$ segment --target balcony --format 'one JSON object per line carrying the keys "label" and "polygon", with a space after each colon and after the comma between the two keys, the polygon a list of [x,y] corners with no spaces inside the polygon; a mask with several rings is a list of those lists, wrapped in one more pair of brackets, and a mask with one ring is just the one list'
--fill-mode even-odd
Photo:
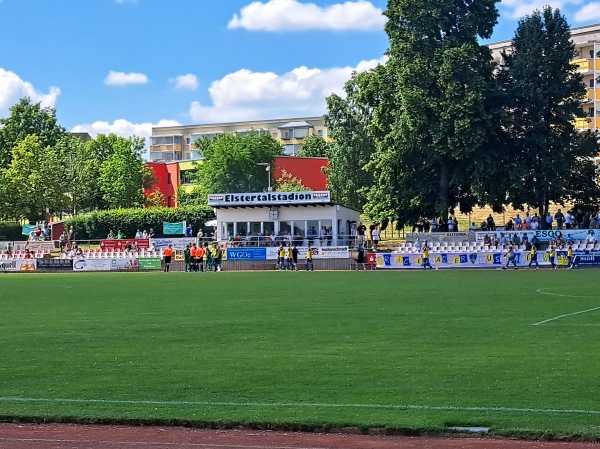
{"label": "balcony", "polygon": [[587,88],[586,96],[589,101],[600,101],[600,88],[596,87],[598,88]]}
{"label": "balcony", "polygon": [[584,72],[591,72],[595,70],[600,70],[600,60],[598,59],[584,58],[586,59],[576,59],[571,62],[576,66],[576,70]]}
{"label": "balcony", "polygon": [[149,150],[150,148],[150,152],[172,152],[174,151],[179,152],[183,151],[183,145],[181,144],[166,144],[168,145],[162,144],[164,145],[150,145]]}
{"label": "balcony", "polygon": [[600,118],[598,118],[594,119],[593,117],[591,118],[577,118],[575,121],[575,128],[580,130],[593,129],[600,129]]}

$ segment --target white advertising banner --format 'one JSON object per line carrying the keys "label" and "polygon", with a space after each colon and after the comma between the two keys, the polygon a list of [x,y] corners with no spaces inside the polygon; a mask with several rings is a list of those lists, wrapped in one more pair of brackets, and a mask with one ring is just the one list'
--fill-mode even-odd
{"label": "white advertising banner", "polygon": [[[320,258],[327,259],[336,258],[349,258],[349,246],[342,246],[322,247],[312,246],[312,252],[314,259]],[[266,247],[266,260],[276,260],[278,257],[278,247]],[[298,247],[298,260],[305,259],[308,247],[302,246]],[[287,256],[288,246],[286,246],[286,258]]]}
{"label": "white advertising banner", "polygon": [[539,242],[548,242],[552,240],[555,240],[561,237],[566,239],[569,236],[575,240],[585,240],[588,236],[590,234],[596,235],[596,238],[600,237],[600,230],[578,229],[564,229],[562,230],[548,230],[522,231],[516,230],[508,231],[504,230],[488,231],[480,231],[476,233],[476,241],[482,243],[487,234],[489,237],[496,236],[499,240],[502,235],[511,241],[515,234],[521,239],[526,234],[530,242],[535,235]]}
{"label": "white advertising banner", "polygon": [[168,245],[172,245],[173,249],[183,249],[189,244],[197,244],[199,239],[190,237],[188,238],[155,238],[151,239],[151,246],[154,246],[154,248],[159,249],[168,247]]}
{"label": "white advertising banner", "polygon": [[78,259],[73,259],[73,271],[79,272],[84,271],[110,271],[112,266],[112,259],[89,259],[82,258]]}
{"label": "white advertising banner", "polygon": [[0,272],[36,272],[36,263],[35,259],[9,259],[7,260],[0,260]]}

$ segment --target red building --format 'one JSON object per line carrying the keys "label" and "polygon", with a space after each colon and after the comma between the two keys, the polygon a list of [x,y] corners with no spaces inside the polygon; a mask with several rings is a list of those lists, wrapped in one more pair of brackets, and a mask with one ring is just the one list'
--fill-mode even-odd
{"label": "red building", "polygon": [[276,156],[274,162],[275,165],[273,173],[274,179],[280,179],[283,169],[293,176],[301,180],[304,186],[312,190],[327,190],[327,177],[323,172],[323,168],[328,166],[328,159],[324,157],[307,157],[285,156]]}
{"label": "red building", "polygon": [[152,189],[145,191],[145,195],[149,196],[156,190],[160,191],[164,197],[163,205],[167,207],[176,207],[176,193],[179,186],[180,174],[179,164],[176,162],[147,162],[148,167],[152,168],[153,175],[156,181]]}
{"label": "red building", "polygon": [[[323,167],[328,167],[328,158],[318,157],[276,156],[274,160],[274,166],[272,171],[273,179],[275,180],[280,178],[284,170],[301,181],[304,186],[312,190],[327,190],[327,178],[323,171]],[[156,190],[160,191],[164,197],[163,205],[167,207],[177,207],[176,194],[180,185],[186,185],[181,180],[187,178],[183,175],[187,170],[195,169],[190,161],[172,162],[161,162],[147,162],[148,167],[152,169],[154,177],[156,181],[152,189],[145,191],[145,195],[149,196]]]}

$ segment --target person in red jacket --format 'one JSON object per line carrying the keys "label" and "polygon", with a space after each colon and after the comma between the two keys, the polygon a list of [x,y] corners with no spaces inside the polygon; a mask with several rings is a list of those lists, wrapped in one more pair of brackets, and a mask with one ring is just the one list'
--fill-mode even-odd
{"label": "person in red jacket", "polygon": [[163,251],[164,265],[164,272],[169,272],[170,268],[170,266],[173,254],[172,245],[170,245]]}

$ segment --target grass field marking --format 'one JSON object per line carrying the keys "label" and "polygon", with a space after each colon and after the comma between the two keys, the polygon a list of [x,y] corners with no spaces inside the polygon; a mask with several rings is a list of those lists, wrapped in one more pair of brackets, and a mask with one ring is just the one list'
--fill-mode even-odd
{"label": "grass field marking", "polygon": [[546,320],[531,324],[534,326],[545,324],[549,322],[561,319],[567,317],[586,313],[594,311],[600,309],[600,305],[599,307],[597,307],[585,310],[567,314],[560,315]]}
{"label": "grass field marking", "polygon": [[546,295],[563,297],[578,298],[590,298],[590,296],[582,296],[572,295],[560,294],[548,292],[546,292],[542,291],[547,289],[545,288],[540,288],[542,289],[537,289],[536,292],[542,294]]}
{"label": "grass field marking", "polygon": [[267,403],[247,402],[243,403],[231,402],[187,401],[164,401],[142,400],[106,400],[102,399],[32,398],[0,397],[0,403],[33,403],[37,402],[48,403],[110,404],[114,404],[166,406],[203,406],[226,407],[287,407],[310,408],[352,408],[375,409],[402,410],[433,411],[486,412],[531,413],[556,414],[569,414],[600,415],[600,410],[556,409],[523,408],[511,407],[485,407],[451,406],[406,405],[382,404],[349,404],[315,403]]}

